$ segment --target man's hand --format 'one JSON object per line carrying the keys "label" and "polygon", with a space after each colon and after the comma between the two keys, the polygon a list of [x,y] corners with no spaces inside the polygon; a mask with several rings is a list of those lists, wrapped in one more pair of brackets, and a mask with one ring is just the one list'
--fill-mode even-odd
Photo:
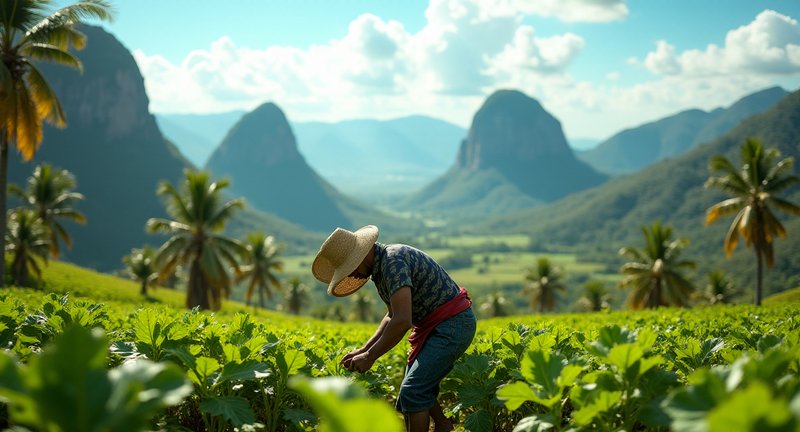
{"label": "man's hand", "polygon": [[353,370],[352,365],[353,356],[354,357],[364,352],[364,348],[359,348],[349,352],[349,353],[344,356],[340,362],[347,370]]}
{"label": "man's hand", "polygon": [[373,365],[375,360],[370,357],[369,352],[363,352],[358,354],[350,359],[351,367],[348,369],[355,371],[361,372],[365,372],[369,370]]}

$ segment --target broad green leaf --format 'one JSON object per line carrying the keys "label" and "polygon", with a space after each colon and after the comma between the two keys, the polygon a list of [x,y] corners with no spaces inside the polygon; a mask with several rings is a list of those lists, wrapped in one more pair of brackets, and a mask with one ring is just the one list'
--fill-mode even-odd
{"label": "broad green leaf", "polygon": [[218,383],[229,381],[243,381],[266,377],[270,375],[270,372],[266,364],[253,360],[249,360],[243,363],[239,363],[231,362],[224,365],[221,375],[220,375]]}
{"label": "broad green leaf", "polygon": [[779,345],[782,341],[782,338],[778,336],[769,334],[763,336],[758,340],[757,344],[757,348],[759,352],[764,353],[774,347]]}
{"label": "broad green leaf", "polygon": [[184,347],[180,347],[178,348],[169,348],[165,350],[168,355],[176,359],[187,369],[191,370],[197,367],[196,357],[189,351]]}
{"label": "broad green leaf", "polygon": [[613,347],[606,358],[609,363],[617,368],[621,373],[625,373],[631,366],[642,358],[644,354],[643,350],[638,346],[634,344],[621,344]]}
{"label": "broad green leaf", "polygon": [[491,398],[492,392],[484,388],[484,386],[478,383],[471,382],[465,383],[458,387],[458,391],[457,391],[459,400],[463,405],[469,407],[479,405]]}
{"label": "broad green leaf", "polygon": [[492,430],[492,422],[490,414],[484,409],[479,410],[474,412],[467,416],[464,422],[465,431],[472,432],[483,432]]}
{"label": "broad green leaf", "polygon": [[583,426],[588,425],[600,414],[605,412],[612,408],[620,401],[622,393],[617,391],[603,391],[601,390],[595,394],[591,402],[574,412],[573,417],[576,423]]}
{"label": "broad green leaf", "polygon": [[743,390],[735,393],[727,400],[709,412],[707,419],[709,432],[726,432],[734,430],[747,431],[785,431],[796,430],[800,424],[794,419],[786,401],[782,399],[774,399],[769,389],[765,384],[756,382]]}
{"label": "broad green leaf", "polygon": [[249,404],[248,400],[237,396],[218,396],[209,398],[201,402],[200,407],[201,411],[205,412],[213,416],[220,416],[234,427],[240,427],[243,425],[255,423],[255,415]]}
{"label": "broad green leaf", "polygon": [[591,354],[603,357],[607,356],[609,351],[616,345],[635,342],[636,338],[629,330],[621,328],[617,325],[612,325],[601,328],[598,333],[598,339],[586,345]]}
{"label": "broad green leaf", "polygon": [[103,407],[111,393],[111,384],[106,374],[105,366],[108,342],[100,329],[91,330],[77,326],[71,326],[38,356],[31,358],[25,373],[25,381],[31,397],[37,405],[39,418],[31,418],[24,415],[17,420],[22,424],[57,425],[63,430],[92,430],[95,425],[101,424],[105,411],[97,407]]}
{"label": "broad green leaf", "polygon": [[554,424],[552,420],[549,416],[541,416],[533,415],[522,419],[515,427],[512,432],[543,432],[551,430],[554,428]]}
{"label": "broad green leaf", "polygon": [[104,423],[110,430],[119,431],[136,431],[146,429],[154,414],[163,407],[177,405],[193,392],[193,386],[178,367],[173,364],[163,363],[156,363],[146,360],[140,360],[130,362],[110,371],[108,375],[114,389],[105,407],[109,415]]}
{"label": "broad green leaf", "polygon": [[556,338],[552,333],[546,332],[532,337],[528,344],[528,350],[550,351],[556,344]]}
{"label": "broad green leaf", "polygon": [[678,390],[670,395],[665,402],[665,410],[673,420],[671,427],[675,430],[686,431],[704,431],[708,428],[705,420],[706,414],[728,397],[722,377],[710,371],[701,369],[690,377],[691,385]]}
{"label": "broad green leaf", "polygon": [[4,399],[7,401],[26,417],[39,417],[36,413],[36,405],[29,395],[21,374],[23,372],[17,364],[15,360],[3,352],[0,352],[0,402]]}
{"label": "broad green leaf", "polygon": [[364,390],[345,378],[339,377],[318,378],[311,380],[303,376],[295,376],[290,380],[289,385],[301,394],[320,418],[321,422],[319,430],[330,432],[367,432],[375,430],[377,425],[382,430],[390,432],[400,431],[404,429],[395,411],[384,401],[366,399]]}
{"label": "broad green leaf", "polygon": [[578,377],[583,370],[582,366],[567,364],[562,370],[558,378],[557,383],[559,387],[563,388],[568,387],[576,383]]}
{"label": "broad green leaf", "polygon": [[657,340],[657,336],[651,328],[646,327],[639,330],[636,334],[636,344],[640,346],[645,352],[649,352],[655,345]]}
{"label": "broad green leaf", "polygon": [[548,398],[549,397],[560,393],[561,388],[558,387],[556,380],[560,375],[563,368],[565,359],[559,354],[536,350],[529,350],[525,354],[521,362],[521,374],[529,384],[540,387]]}
{"label": "broad green leaf", "polygon": [[511,384],[505,385],[501,387],[497,390],[496,395],[499,400],[503,401],[507,409],[514,411],[527,401],[532,401],[537,397],[529,385],[523,382],[518,381]]}
{"label": "broad green leaf", "polygon": [[280,371],[284,377],[289,377],[297,374],[306,364],[306,356],[302,351],[294,350],[286,350],[285,352],[276,356],[276,363]]}
{"label": "broad green leaf", "polygon": [[209,386],[212,383],[208,382],[212,375],[220,369],[220,365],[215,359],[207,357],[199,357],[195,359],[196,368],[190,370],[188,375],[193,382],[203,387]]}

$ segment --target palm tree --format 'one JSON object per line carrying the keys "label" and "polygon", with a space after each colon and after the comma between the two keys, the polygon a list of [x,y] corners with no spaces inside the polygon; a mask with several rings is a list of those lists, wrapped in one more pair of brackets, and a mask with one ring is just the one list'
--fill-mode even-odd
{"label": "palm tree", "polygon": [[680,259],[681,252],[688,244],[688,240],[684,239],[672,240],[672,228],[668,226],[662,226],[660,222],[656,222],[648,229],[645,225],[642,229],[646,243],[644,251],[630,246],[623,248],[619,251],[620,255],[626,256],[632,260],[622,266],[621,271],[625,276],[620,283],[621,287],[628,288],[632,290],[628,298],[628,305],[635,310],[645,307],[652,308],[669,305],[682,306],[688,305],[690,296],[694,291],[694,287],[682,274],[682,270],[696,267],[694,262]]}
{"label": "palm tree", "polygon": [[584,286],[584,294],[579,300],[580,305],[587,310],[596,312],[609,307],[609,295],[604,283],[599,281],[589,281]]}
{"label": "palm tree", "polygon": [[488,317],[499,317],[508,316],[509,314],[507,307],[507,299],[498,291],[494,291],[488,295],[484,301],[480,306],[480,310]]}
{"label": "palm tree", "polygon": [[159,248],[156,258],[156,264],[162,277],[173,272],[178,265],[185,265],[189,270],[186,304],[188,308],[212,309],[217,310],[221,307],[222,296],[229,294],[231,279],[226,268],[225,262],[236,272],[240,272],[237,257],[247,254],[246,246],[221,234],[225,224],[237,210],[245,207],[242,198],[224,202],[222,192],[230,183],[225,179],[213,183],[208,172],[186,170],[184,180],[178,189],[168,182],[162,182],[159,187],[157,193],[166,198],[166,210],[173,220],[154,218],[147,221],[147,230],[153,233],[166,234],[172,236]]}
{"label": "palm tree", "polygon": [[248,286],[245,296],[246,304],[249,305],[255,290],[258,290],[260,307],[265,308],[264,293],[271,301],[272,297],[270,285],[280,289],[281,285],[274,272],[283,271],[283,262],[278,259],[280,248],[273,236],[266,236],[262,233],[251,233],[247,236],[246,247],[246,253],[243,260],[246,265],[241,267],[241,271],[237,278],[237,282],[246,281]]}
{"label": "palm tree", "polygon": [[718,270],[708,273],[706,286],[705,287],[705,296],[711,304],[722,304],[729,303],[734,293],[733,283],[729,277],[723,272]]}
{"label": "palm tree", "polygon": [[49,231],[50,254],[54,259],[58,259],[60,255],[59,237],[68,248],[72,248],[72,239],[60,221],[62,219],[68,219],[81,224],[86,222],[85,216],[72,207],[73,202],[84,199],[82,194],[72,191],[76,186],[75,178],[69,171],[56,169],[47,163],[39,165],[35,168],[32,176],[28,178],[25,190],[13,184],[9,186],[9,192],[25,201],[28,206],[34,210],[38,217]]}
{"label": "palm tree", "polygon": [[524,279],[529,282],[523,290],[527,293],[532,293],[531,302],[531,307],[534,308],[538,304],[540,313],[545,312],[545,309],[552,310],[555,308],[556,298],[556,291],[565,291],[566,287],[561,281],[561,274],[551,263],[547,257],[538,258],[536,268],[529,268]]}
{"label": "palm tree", "polygon": [[352,296],[353,312],[353,317],[357,320],[363,322],[368,322],[372,320],[372,306],[374,302],[372,298],[367,293],[365,290],[359,290]]}
{"label": "palm tree", "polygon": [[28,209],[16,209],[11,211],[8,220],[8,228],[6,232],[6,248],[13,256],[10,271],[13,283],[20,286],[28,286],[30,274],[32,272],[41,279],[41,267],[36,259],[42,259],[46,265],[48,254],[48,237],[46,229],[33,211]]}
{"label": "palm tree", "polygon": [[158,270],[155,264],[156,250],[149,246],[139,249],[132,249],[130,255],[123,257],[123,261],[126,265],[126,269],[130,277],[135,280],[140,282],[141,286],[140,295],[147,296],[148,284],[158,278]]}
{"label": "palm tree", "polygon": [[800,180],[797,175],[792,174],[793,158],[789,157],[779,160],[781,154],[776,148],[765,150],[761,141],[749,137],[741,147],[742,167],[737,169],[726,157],[721,155],[715,156],[710,163],[710,171],[721,172],[719,177],[710,177],[706,182],[706,187],[716,187],[732,197],[715,204],[707,210],[706,225],[712,223],[722,216],[736,214],[726,235],[723,247],[726,257],[730,257],[737,245],[741,235],[747,246],[753,248],[756,258],[756,271],[757,281],[755,293],[755,304],[760,306],[763,292],[763,262],[770,268],[774,263],[773,239],[777,237],[785,238],[786,230],[773,212],[771,206],[794,215],[800,215],[800,207],[776,195]]}
{"label": "palm tree", "polygon": [[[66,127],[65,114],[55,93],[39,70],[37,62],[46,61],[81,69],[82,65],[69,48],[83,49],[87,38],[75,28],[86,19],[110,20],[112,16],[111,4],[104,0],[82,0],[78,3],[51,12],[47,12],[53,2],[49,0],[2,0],[0,4],[0,86],[0,214],[3,219],[0,224],[0,241],[5,241],[8,164],[9,147],[13,142],[25,160],[31,160],[43,138],[42,123],[46,121],[58,127]],[[0,285],[4,282],[5,260],[0,258]],[[0,244],[0,250],[6,249]]]}
{"label": "palm tree", "polygon": [[288,281],[286,293],[286,303],[287,309],[291,314],[298,315],[303,307],[307,305],[310,299],[309,291],[307,285],[303,284],[299,277],[295,276]]}

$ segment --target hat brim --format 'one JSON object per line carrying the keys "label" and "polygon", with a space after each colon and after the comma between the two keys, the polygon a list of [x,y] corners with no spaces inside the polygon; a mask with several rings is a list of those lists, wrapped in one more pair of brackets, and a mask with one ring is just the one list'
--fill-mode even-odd
{"label": "hat brim", "polygon": [[312,271],[317,279],[323,281],[330,280],[329,284],[327,288],[327,293],[332,296],[341,297],[347,296],[352,294],[362,287],[369,279],[369,277],[361,278],[350,276],[353,271],[357,269],[360,264],[367,255],[377,240],[379,232],[377,226],[369,225],[359,229],[353,233],[356,239],[354,247],[342,264],[334,268],[328,262],[317,257],[312,265]]}

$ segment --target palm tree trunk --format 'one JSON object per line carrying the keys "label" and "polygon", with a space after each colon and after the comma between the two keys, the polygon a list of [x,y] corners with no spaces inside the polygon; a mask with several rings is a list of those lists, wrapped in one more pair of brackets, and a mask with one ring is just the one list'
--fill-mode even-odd
{"label": "palm tree trunk", "polygon": [[761,306],[762,294],[763,270],[763,255],[758,247],[754,248],[756,254],[757,268],[757,277],[755,295],[755,306]]}
{"label": "palm tree trunk", "polygon": [[5,286],[5,271],[6,267],[5,254],[5,237],[7,226],[6,201],[7,197],[8,167],[8,153],[9,143],[5,128],[0,129],[0,139],[0,219],[0,250],[0,276],[0,287]]}
{"label": "palm tree trunk", "polygon": [[147,296],[147,279],[143,279],[141,283],[141,287],[140,294],[143,296]]}
{"label": "palm tree trunk", "polygon": [[656,278],[654,282],[654,291],[651,300],[652,301],[651,308],[658,308],[661,304],[661,288],[662,282],[660,278]]}
{"label": "palm tree trunk", "polygon": [[208,290],[200,266],[198,257],[192,261],[189,277],[187,292],[187,299],[186,306],[190,309],[198,307],[202,310],[206,310],[210,309],[210,305],[208,295]]}

